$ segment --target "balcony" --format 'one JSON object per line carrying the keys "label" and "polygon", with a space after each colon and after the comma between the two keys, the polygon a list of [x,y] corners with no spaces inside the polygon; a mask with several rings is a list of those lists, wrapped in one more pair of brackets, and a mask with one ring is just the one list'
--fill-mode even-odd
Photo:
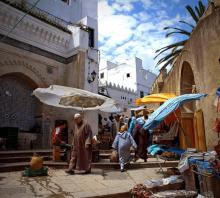
{"label": "balcony", "polygon": [[[89,36],[88,32],[83,29],[79,26],[74,25],[56,17],[41,10],[34,7],[32,11],[28,11],[33,5],[25,3],[24,5],[19,1],[4,0],[0,0],[0,38],[5,38],[0,41],[10,45],[36,53],[42,54],[48,57],[56,57],[55,61],[56,60],[61,60],[61,62],[66,63],[70,60],[69,58],[81,51],[85,52],[89,50],[88,54],[89,53],[92,58],[94,56],[89,47]],[[28,12],[25,17],[23,16]]]}
{"label": "balcony", "polygon": [[72,24],[69,22],[67,22],[49,13],[36,7],[34,7],[34,5],[27,2],[21,1],[23,0],[18,1],[10,0],[0,0],[0,1],[13,7],[26,13],[27,13],[32,16],[55,27],[63,31],[71,34],[71,31],[67,28],[69,27],[67,26]]}

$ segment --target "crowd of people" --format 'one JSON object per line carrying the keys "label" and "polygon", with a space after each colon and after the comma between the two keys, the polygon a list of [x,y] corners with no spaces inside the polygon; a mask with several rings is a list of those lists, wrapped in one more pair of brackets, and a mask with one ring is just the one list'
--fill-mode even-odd
{"label": "crowd of people", "polygon": [[[150,136],[148,131],[143,128],[143,126],[147,118],[148,118],[146,114],[142,115],[143,116],[136,115],[130,118],[126,116],[116,114],[118,115],[112,116],[112,115],[108,118],[103,118],[103,120],[99,114],[99,132],[104,131],[108,132],[112,134],[113,141],[112,148],[118,153],[118,157],[120,165],[121,171],[125,171],[124,167],[126,163],[130,162],[132,159],[130,153],[132,147],[135,152],[135,156],[133,159],[135,161],[141,157],[146,163],[147,159],[147,147],[149,143]],[[68,170],[65,172],[69,174],[74,174],[74,170],[84,171],[84,173],[91,173],[92,149],[92,145],[93,141],[92,132],[90,125],[85,121],[84,121],[82,115],[77,113],[74,116],[75,129],[74,132],[72,145],[71,150],[71,157]],[[53,145],[56,146],[60,145],[62,147],[66,149],[70,149],[70,145],[67,144],[60,139],[60,135],[64,127],[65,129],[65,124],[55,128],[53,132]]]}

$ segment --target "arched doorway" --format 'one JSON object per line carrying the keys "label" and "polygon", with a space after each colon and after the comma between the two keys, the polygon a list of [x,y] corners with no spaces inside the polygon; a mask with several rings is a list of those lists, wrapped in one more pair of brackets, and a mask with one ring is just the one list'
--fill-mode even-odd
{"label": "arched doorway", "polygon": [[[191,67],[189,63],[188,62],[184,62],[182,68],[181,74],[181,78],[180,91],[181,95],[184,94],[188,94],[193,92],[193,87],[197,87],[195,85],[194,75]],[[195,102],[191,102],[184,105],[182,111],[190,113],[190,112],[193,113],[195,109]]]}
{"label": "arched doorway", "polygon": [[8,149],[13,149],[17,148],[22,149],[27,149],[31,148],[33,143],[32,140],[36,139],[37,133],[40,133],[41,123],[38,119],[40,118],[41,112],[41,106],[39,102],[32,94],[33,90],[37,88],[37,84],[28,77],[20,73],[11,73],[1,76],[0,77],[0,127],[1,133],[8,140],[7,145]]}
{"label": "arched doorway", "polygon": [[[201,109],[199,110],[196,109],[196,102],[194,101],[195,102],[190,102],[183,105],[181,109],[182,120],[182,124],[185,134],[185,138],[182,133],[181,135],[180,133],[180,144],[182,148],[190,147],[194,147],[198,149],[203,151],[206,150],[205,135],[204,128],[204,124],[203,113]],[[180,94],[186,94],[195,93],[196,91],[196,86],[193,71],[191,66],[188,62],[184,62],[182,66],[181,74],[180,89]]]}

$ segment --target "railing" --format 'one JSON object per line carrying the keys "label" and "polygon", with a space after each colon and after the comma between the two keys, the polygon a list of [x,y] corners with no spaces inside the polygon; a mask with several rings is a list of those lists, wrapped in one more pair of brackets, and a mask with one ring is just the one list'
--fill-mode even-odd
{"label": "railing", "polygon": [[65,32],[70,33],[72,32],[67,28],[71,23],[57,17],[47,12],[36,7],[33,7],[33,4],[31,4],[27,2],[21,1],[23,0],[18,1],[12,0],[0,0],[0,2],[2,2],[11,6],[24,12],[28,12],[28,14],[36,18],[60,29]]}

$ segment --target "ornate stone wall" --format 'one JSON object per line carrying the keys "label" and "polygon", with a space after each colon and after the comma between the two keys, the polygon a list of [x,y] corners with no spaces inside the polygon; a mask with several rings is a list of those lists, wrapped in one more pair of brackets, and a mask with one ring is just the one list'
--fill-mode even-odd
{"label": "ornate stone wall", "polygon": [[[32,116],[34,110],[30,94],[34,88],[41,87],[47,87],[54,84],[79,88],[89,90],[97,93],[97,77],[94,83],[89,84],[87,81],[88,74],[94,70],[98,73],[98,51],[89,47],[88,42],[89,35],[87,31],[83,30],[79,27],[68,25],[68,32],[62,30],[33,16],[28,15],[24,17],[20,23],[11,31],[15,25],[24,14],[24,12],[0,1],[0,4],[0,57],[0,77],[5,83],[1,85],[3,95],[0,95],[0,100],[5,104],[9,102],[15,106],[16,104],[6,100],[5,92],[10,88],[9,93],[13,92],[16,98],[19,98],[17,102],[21,105],[27,104],[26,107],[31,110],[26,114]],[[46,148],[50,147],[51,131],[54,126],[55,119],[64,119],[71,121],[74,111],[69,112],[52,108],[43,107],[39,109],[39,121],[41,124],[41,135],[37,141],[39,143],[39,148]],[[24,116],[26,122],[19,120],[17,126],[11,119],[5,120],[5,116],[5,112],[9,111],[5,105],[3,105],[0,114],[4,116],[0,117],[0,121],[5,125],[9,126],[11,122],[22,130],[29,130],[34,121]],[[97,112],[93,114],[89,113],[85,115],[91,123],[94,133],[97,133]],[[92,23],[86,16],[86,22],[81,21],[84,24],[95,29],[95,34],[97,37],[97,20],[93,19]],[[27,135],[20,136],[20,141],[27,142]],[[5,76],[10,76],[12,75],[18,77],[13,79],[5,79]],[[18,105],[19,109],[16,111],[19,112],[18,118],[22,113],[26,115]],[[8,113],[13,115],[14,107]],[[97,39],[95,36],[95,48],[97,45]],[[47,116],[52,112],[53,116]],[[34,139],[31,135],[29,140]],[[29,90],[26,86],[30,85]],[[22,76],[25,76],[24,80]],[[20,81],[22,77],[22,83]]]}
{"label": "ornate stone wall", "polygon": [[11,74],[9,75],[1,76],[0,79],[0,93],[1,97],[0,106],[0,127],[18,127],[20,130],[25,131],[31,131],[31,130],[34,126],[36,124],[35,119],[39,115],[40,111],[39,107],[40,105],[38,100],[33,96],[32,95],[33,88],[30,83],[27,83],[27,80],[22,79],[23,76],[19,75]]}
{"label": "ornate stone wall", "polygon": [[216,109],[213,104],[215,99],[215,94],[216,90],[220,85],[220,53],[220,38],[219,40],[220,32],[220,8],[215,8],[212,12],[201,20],[192,34],[189,40],[186,44],[184,48],[183,52],[179,57],[176,63],[173,67],[171,71],[163,78],[164,75],[160,74],[153,86],[153,92],[175,92],[178,96],[181,92],[181,81],[184,81],[181,74],[184,63],[189,64],[192,70],[194,77],[197,92],[202,93],[206,93],[209,95],[200,101],[196,102],[196,109],[202,109],[204,114],[204,118],[207,149],[212,150],[214,145],[216,145],[218,139],[216,134],[212,131],[212,126],[216,116]]}

